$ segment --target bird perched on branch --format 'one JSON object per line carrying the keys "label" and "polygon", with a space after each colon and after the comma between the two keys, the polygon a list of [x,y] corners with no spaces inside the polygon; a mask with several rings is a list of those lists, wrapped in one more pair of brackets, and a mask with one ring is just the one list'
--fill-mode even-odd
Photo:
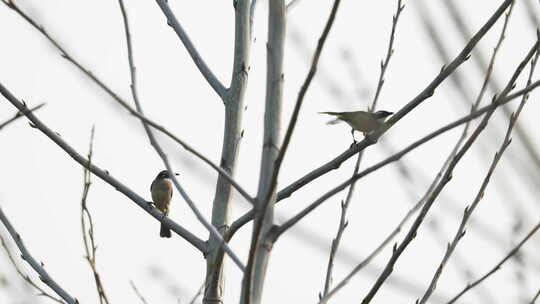
{"label": "bird perched on branch", "polygon": [[351,133],[355,142],[354,133],[355,130],[362,132],[366,136],[370,132],[375,130],[380,127],[388,116],[393,114],[393,112],[383,111],[370,112],[362,111],[354,111],[350,112],[318,112],[321,114],[326,114],[336,116],[336,118],[326,123],[330,125],[336,124],[340,122],[346,122],[352,128]]}
{"label": "bird perched on branch", "polygon": [[[169,207],[172,196],[173,190],[172,184],[170,179],[171,177],[167,170],[162,170],[156,177],[153,181],[150,188],[151,192],[152,200],[157,209],[159,209],[163,214],[163,216],[167,216],[169,212]],[[160,230],[160,236],[170,238],[171,236],[171,231],[167,226],[162,223]],[[175,175],[179,175],[176,172]]]}

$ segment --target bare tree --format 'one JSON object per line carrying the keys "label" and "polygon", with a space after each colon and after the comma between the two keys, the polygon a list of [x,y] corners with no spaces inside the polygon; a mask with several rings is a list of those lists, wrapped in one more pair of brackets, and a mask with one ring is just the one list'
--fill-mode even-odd
{"label": "bare tree", "polygon": [[[339,201],[337,218],[326,216],[324,222],[337,222],[337,229],[330,237],[304,234],[298,247],[321,244],[317,250],[325,259],[320,265],[310,266],[313,273],[321,273],[322,290],[307,289],[301,280],[289,281],[295,291],[319,296],[312,302],[328,303],[360,274],[368,274],[366,284],[349,299],[368,304],[385,288],[406,292],[420,303],[431,301],[453,303],[467,292],[473,292],[486,303],[493,303],[497,287],[479,285],[494,275],[506,261],[519,256],[515,271],[521,279],[518,287],[521,299],[533,303],[538,296],[537,285],[532,289],[526,285],[540,270],[540,260],[522,250],[539,228],[538,223],[523,237],[526,225],[539,220],[524,210],[537,208],[507,200],[508,221],[521,224],[507,238],[496,225],[476,220],[480,205],[492,178],[499,188],[512,189],[509,179],[497,179],[497,168],[508,162],[525,194],[538,196],[539,158],[536,134],[519,119],[531,95],[540,84],[534,73],[539,56],[540,34],[504,57],[512,72],[499,67],[506,38],[512,30],[512,17],[523,10],[519,1],[504,0],[472,29],[468,26],[461,7],[451,1],[444,1],[445,14],[464,42],[447,50],[446,32],[439,31],[426,2],[411,3],[395,0],[386,20],[390,32],[371,30],[386,41],[374,87],[360,76],[363,64],[379,60],[358,55],[347,46],[341,47],[343,56],[335,56],[327,49],[338,43],[332,38],[348,27],[348,43],[369,40],[352,30],[355,24],[340,25],[340,15],[349,3],[333,0],[317,33],[318,41],[307,42],[300,29],[287,30],[297,10],[308,10],[315,4],[308,1],[284,1],[233,0],[232,6],[234,19],[234,34],[229,84],[220,79],[220,73],[206,56],[213,51],[224,52],[216,43],[216,51],[200,48],[189,27],[181,21],[186,11],[176,7],[189,5],[156,0],[154,8],[162,20],[154,21],[169,30],[194,63],[195,68],[223,106],[219,114],[224,124],[220,126],[204,112],[196,118],[215,133],[222,134],[221,151],[217,158],[187,139],[202,132],[196,128],[180,131],[155,119],[154,99],[144,92],[149,78],[136,67],[145,43],[134,38],[141,29],[130,13],[133,4],[119,0],[116,10],[122,25],[122,44],[127,56],[122,68],[129,73],[129,100],[75,55],[69,46],[38,21],[40,14],[18,1],[2,0],[4,12],[18,22],[12,27],[25,27],[40,35],[80,75],[95,85],[94,89],[123,110],[115,115],[140,124],[144,132],[132,132],[145,137],[171,178],[174,195],[187,203],[190,214],[182,219],[159,211],[136,186],[119,171],[111,172],[93,156],[93,149],[115,149],[94,142],[93,127],[89,154],[82,155],[70,138],[63,137],[52,121],[37,111],[45,104],[35,100],[22,100],[26,92],[11,87],[9,75],[0,75],[0,92],[4,104],[12,110],[0,125],[1,135],[9,136],[8,126],[28,127],[19,123],[24,115],[31,128],[38,130],[84,170],[84,180],[80,211],[84,257],[89,266],[100,304],[124,301],[115,290],[116,285],[107,279],[112,269],[100,267],[96,254],[101,233],[97,233],[99,213],[90,213],[91,192],[108,190],[90,188],[93,176],[110,189],[117,191],[160,224],[168,227],[177,239],[204,258],[205,268],[193,274],[183,269],[167,270],[200,287],[187,296],[170,293],[179,302],[223,303],[230,297],[234,302],[259,304],[266,300],[291,301],[285,294],[268,295],[263,292],[273,272],[279,270],[284,281],[301,261],[289,261],[289,269],[281,269],[271,262],[278,241],[301,233],[302,224],[321,209],[330,210],[332,201]],[[299,130],[305,127],[306,107],[316,89],[326,93],[337,107],[349,102],[355,110],[367,109],[365,116],[374,118],[376,108],[396,107],[394,114],[359,141],[355,141],[329,161],[317,159],[316,169],[298,167]],[[422,26],[443,64],[437,66],[438,74],[427,78],[411,97],[402,96],[393,104],[379,102],[389,89],[387,81],[407,83],[389,62],[398,52],[409,29],[401,25],[414,19],[409,5],[418,9]],[[27,263],[46,287],[22,271],[4,236],[0,237],[8,261],[31,288],[46,299],[62,303],[78,303],[77,288],[56,277],[22,241],[24,236],[16,229],[24,220],[0,208],[0,220]],[[256,49],[256,33],[266,31],[266,67],[257,67],[266,72],[264,98],[250,98],[250,103],[264,112],[262,120],[250,131],[259,138],[260,168],[238,173],[242,161],[241,146],[244,136],[244,117],[249,89],[258,85],[247,80],[252,73],[250,59]],[[397,189],[409,193],[414,205],[404,214],[387,211],[381,226],[357,236],[345,228],[362,221],[364,215],[350,211],[385,199],[384,193]],[[414,139],[395,140],[391,133],[405,131],[396,127],[421,114],[450,85],[468,112],[457,117],[438,109],[433,120],[422,122],[422,134]],[[503,258],[481,277],[475,274],[486,270],[474,262],[473,253],[458,252],[466,239],[467,227],[480,235],[479,239],[497,247]],[[432,180],[406,158],[422,154],[420,150],[461,126],[461,134],[448,151],[444,145],[436,147],[438,170]],[[427,254],[437,262],[426,265],[429,275],[420,278],[401,272],[402,268],[424,266],[423,261],[406,258],[417,238],[431,232],[444,246]],[[190,184],[189,173],[176,178],[177,158],[168,158],[171,153],[184,155],[188,162],[204,163],[209,170],[202,173],[209,182],[215,176],[215,187],[204,186],[205,194],[211,193],[211,205]],[[297,50],[309,65],[292,101],[288,93],[288,50]],[[378,196],[371,199],[359,185],[370,182],[386,167],[397,168],[396,183],[376,184]],[[163,301],[129,275],[125,275],[134,296],[143,304]],[[463,166],[471,151],[480,151],[482,159],[496,152],[489,165],[478,172]],[[466,287],[437,288],[444,275],[451,272],[447,264],[453,265],[467,282],[459,281]],[[452,189],[455,175],[471,184],[480,183],[474,196],[463,200],[464,190]],[[328,179],[356,155],[352,175],[342,180]],[[538,26],[533,10],[540,7],[529,0],[524,0],[530,29]],[[309,132],[307,136],[320,149],[327,148],[329,141]],[[196,98],[184,93],[181,109],[188,114]],[[232,217],[237,203],[246,203],[249,209],[242,216]],[[380,149],[387,155],[374,163],[366,152]],[[348,251],[347,242],[360,244],[369,254]],[[176,285],[171,278],[154,276],[155,285]],[[344,271],[339,263],[347,253],[355,258]],[[381,236],[371,250],[365,237],[371,233]],[[475,62],[481,77],[465,69],[471,61]],[[487,61],[481,48],[492,44],[493,52]],[[47,111],[56,111],[54,98],[47,98]],[[278,201],[289,209],[286,216],[279,216]],[[347,72],[337,77],[334,71],[340,63]],[[441,226],[452,227],[455,233],[447,236]],[[258,20],[260,10],[267,14],[267,23]],[[301,193],[308,193],[296,205],[291,202]],[[252,195],[249,181],[256,181],[256,195]],[[513,150],[512,138],[514,132],[520,147]],[[503,136],[496,134],[502,123],[506,128]],[[294,169],[302,172],[300,177],[288,176]],[[186,217],[195,219],[200,229],[193,227]],[[301,272],[296,277],[312,278],[313,274]],[[333,198],[347,188],[345,199]],[[488,38],[493,31],[498,36],[494,44]],[[312,157],[308,148],[301,152],[306,159]],[[247,224],[252,224],[243,235],[238,231]],[[100,255],[123,248],[105,248]],[[346,93],[348,82],[353,83],[352,94]],[[522,100],[514,111],[511,106],[516,99]],[[228,281],[233,287],[224,284],[228,275],[237,279]],[[416,71],[407,70],[408,77],[417,77]],[[225,268],[227,259],[232,260],[231,271]],[[181,92],[188,82],[177,82]],[[306,44],[314,49],[306,55]],[[462,200],[472,202],[463,209]],[[403,230],[402,240],[394,242]],[[368,107],[363,104],[370,95]],[[2,207],[11,203],[0,201]]]}

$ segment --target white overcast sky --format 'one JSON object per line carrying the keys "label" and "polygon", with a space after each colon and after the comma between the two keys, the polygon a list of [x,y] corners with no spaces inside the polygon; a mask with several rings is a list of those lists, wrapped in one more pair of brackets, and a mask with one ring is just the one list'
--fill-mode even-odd
{"label": "white overcast sky", "polygon": [[[164,165],[149,143],[139,122],[64,59],[41,35],[7,7],[0,5],[0,82],[29,105],[48,103],[36,115],[83,155],[87,153],[90,129],[95,124],[94,163],[149,200],[149,184]],[[0,132],[0,204],[36,259],[42,261],[53,278],[82,303],[97,303],[97,296],[89,267],[84,259],[80,225],[80,201],[83,183],[82,168],[38,130],[29,127],[23,118]],[[341,153],[352,143],[348,126],[326,126],[327,118],[316,112],[366,109],[375,89],[381,60],[385,54],[396,1],[343,1],[324,50],[317,75],[307,95],[279,181],[279,189]],[[187,303],[204,280],[205,264],[201,254],[180,238],[159,239],[159,223],[110,186],[94,177],[87,203],[95,219],[99,270],[112,303],[134,303],[138,301],[128,282],[132,279],[150,303]],[[196,68],[174,32],[168,26],[155,1],[126,0],[132,34],[140,97],[145,113],[219,164],[223,134],[223,105]],[[495,152],[503,138],[508,121],[497,113],[477,145],[464,157],[418,235],[396,265],[394,273],[375,298],[374,303],[411,303],[422,295],[460,221],[463,208],[472,201]],[[335,283],[376,247],[426,189],[460,134],[459,128],[429,143],[402,159],[412,173],[410,183],[401,178],[395,165],[390,165],[358,183],[356,195],[349,210],[349,222],[337,260]],[[464,259],[477,278],[495,264],[540,218],[537,189],[532,178],[523,178],[524,172],[516,173],[509,161],[529,163],[517,139],[504,157],[473,219],[499,238],[495,242],[472,225],[440,280],[434,301],[455,295],[466,283],[459,269]],[[131,103],[124,29],[117,1],[18,1],[16,2],[76,58]],[[323,287],[329,248],[338,224],[339,204],[345,193],[338,194],[305,219],[274,245],[264,292],[265,302],[314,303]],[[452,58],[465,46],[442,1],[407,1],[397,29],[394,53],[379,102],[379,108],[395,112],[417,95],[433,79],[443,64],[431,42],[420,18],[420,5],[426,9]],[[168,2],[208,65],[225,85],[230,84],[234,31],[233,1],[172,1]],[[261,0],[256,15],[244,123],[245,135],[241,145],[236,178],[252,195],[256,193],[262,141],[265,87],[267,3]],[[304,0],[288,13],[285,58],[285,83],[282,121],[286,125],[333,0]],[[466,103],[448,79],[431,97],[403,119],[383,137],[384,144],[396,150],[469,112]],[[476,302],[507,303],[533,296],[540,284],[537,254],[540,237],[533,238],[524,248],[527,263],[526,280],[521,287],[516,281],[516,271],[511,263],[465,299]],[[539,13],[540,6],[533,0],[534,12],[528,12],[523,0],[518,0],[493,74],[502,86],[536,40],[536,30],[528,16]],[[187,190],[199,208],[209,217],[217,174],[164,136],[158,136]],[[303,188],[276,208],[278,223],[292,215],[352,174],[353,160]],[[360,302],[391,255],[390,246],[336,296],[336,303]],[[502,1],[477,1],[455,0],[472,33],[481,27]],[[176,192],[169,216],[204,239],[208,234]],[[14,286],[0,290],[0,303],[47,303],[47,299],[14,299],[13,290],[23,286],[1,252],[0,275],[7,275]],[[538,149],[540,143],[535,122],[540,108],[533,93],[519,120]],[[471,59],[458,69],[470,96],[476,96],[482,82],[482,73]],[[241,272],[229,261],[226,267],[226,303],[238,302]],[[246,260],[252,226],[245,226],[230,243],[242,259]],[[479,44],[480,55],[489,56],[502,28],[502,18]],[[377,144],[366,151],[363,167],[389,156],[388,152]],[[15,114],[13,106],[0,97],[0,122]],[[247,204],[240,196],[234,197],[233,219],[247,211]],[[512,231],[518,213],[522,213],[523,227],[514,236]],[[437,219],[439,235],[428,227]],[[344,51],[353,58],[353,62],[343,60]],[[493,93],[489,92],[482,104],[487,104]],[[524,77],[519,78],[518,88],[524,87]],[[36,274],[24,265],[30,277]]]}

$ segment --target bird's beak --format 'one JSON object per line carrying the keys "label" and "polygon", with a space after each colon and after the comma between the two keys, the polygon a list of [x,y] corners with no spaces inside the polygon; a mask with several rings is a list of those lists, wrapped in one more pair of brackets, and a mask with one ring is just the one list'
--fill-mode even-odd
{"label": "bird's beak", "polygon": [[177,176],[179,176],[179,173],[173,173]]}

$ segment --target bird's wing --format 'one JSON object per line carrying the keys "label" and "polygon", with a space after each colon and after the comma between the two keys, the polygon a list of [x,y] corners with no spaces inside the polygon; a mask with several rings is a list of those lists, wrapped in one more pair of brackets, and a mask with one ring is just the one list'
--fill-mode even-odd
{"label": "bird's wing", "polygon": [[338,116],[343,114],[343,112],[319,112],[319,114],[325,114]]}

